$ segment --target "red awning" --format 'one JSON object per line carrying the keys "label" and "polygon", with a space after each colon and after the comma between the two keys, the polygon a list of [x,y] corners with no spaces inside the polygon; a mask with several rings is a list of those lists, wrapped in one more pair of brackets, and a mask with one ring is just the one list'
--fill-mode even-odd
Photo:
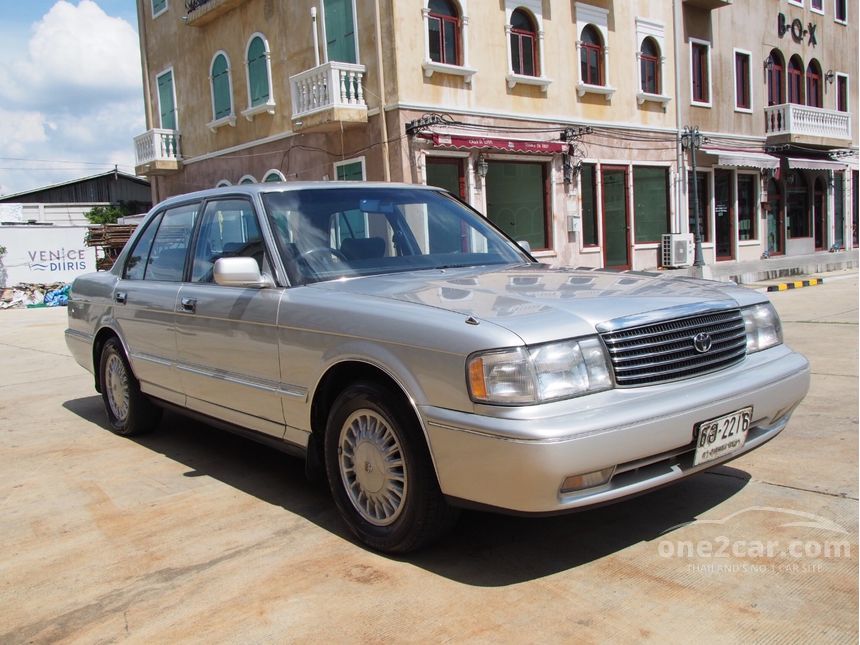
{"label": "red awning", "polygon": [[460,149],[483,149],[488,148],[513,152],[546,153],[563,153],[568,151],[569,143],[560,141],[540,141],[496,138],[475,136],[432,134],[431,139],[435,146],[453,147]]}

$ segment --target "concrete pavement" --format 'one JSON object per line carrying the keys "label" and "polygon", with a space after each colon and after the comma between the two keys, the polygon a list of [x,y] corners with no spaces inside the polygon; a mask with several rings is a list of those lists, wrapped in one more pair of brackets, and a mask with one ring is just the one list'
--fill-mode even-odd
{"label": "concrete pavement", "polygon": [[783,318],[786,342],[809,357],[813,370],[812,389],[785,432],[761,450],[666,489],[612,506],[552,519],[524,519],[469,512],[441,544],[417,555],[395,559],[369,552],[351,541],[324,489],[306,484],[301,462],[173,414],[166,415],[158,432],[133,441],[110,434],[90,376],[72,361],[63,343],[64,309],[0,311],[0,545],[0,643],[61,642],[587,642],[621,641],[858,642],[858,284],[856,272],[818,287],[768,294]]}

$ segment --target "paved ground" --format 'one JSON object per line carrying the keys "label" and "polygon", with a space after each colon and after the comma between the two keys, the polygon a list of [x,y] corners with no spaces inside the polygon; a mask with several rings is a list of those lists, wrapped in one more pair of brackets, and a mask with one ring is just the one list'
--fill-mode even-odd
{"label": "paved ground", "polygon": [[311,642],[595,642],[599,641],[858,642],[858,274],[826,277],[824,286],[769,294],[783,317],[787,342],[812,359],[812,391],[782,436],[748,456],[672,487],[622,504],[560,518],[529,520],[467,512],[453,534],[437,547],[413,557],[393,559],[367,551],[350,541],[325,491],[305,484],[300,462],[171,414],[156,434],[133,442],[106,431],[101,405],[88,376],[70,358],[63,342],[64,309],[0,311],[0,643],[49,642]]}

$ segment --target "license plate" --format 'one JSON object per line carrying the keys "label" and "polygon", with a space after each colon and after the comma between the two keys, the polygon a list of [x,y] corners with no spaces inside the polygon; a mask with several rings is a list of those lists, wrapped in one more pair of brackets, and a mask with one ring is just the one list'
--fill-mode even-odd
{"label": "license plate", "polygon": [[695,465],[715,460],[731,453],[741,448],[745,442],[752,414],[752,407],[748,407],[724,416],[702,422],[698,426],[697,440],[694,461]]}

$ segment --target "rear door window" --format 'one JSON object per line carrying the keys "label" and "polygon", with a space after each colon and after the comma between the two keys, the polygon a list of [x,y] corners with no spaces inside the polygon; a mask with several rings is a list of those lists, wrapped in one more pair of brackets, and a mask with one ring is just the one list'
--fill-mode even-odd
{"label": "rear door window", "polygon": [[144,276],[145,280],[155,280],[173,282],[179,282],[183,280],[186,258],[197,212],[199,208],[199,201],[171,208],[165,211],[152,244]]}
{"label": "rear door window", "polygon": [[133,280],[143,280],[154,237],[160,223],[163,213],[159,213],[150,222],[137,240],[133,249],[130,253],[126,263],[123,278]]}

